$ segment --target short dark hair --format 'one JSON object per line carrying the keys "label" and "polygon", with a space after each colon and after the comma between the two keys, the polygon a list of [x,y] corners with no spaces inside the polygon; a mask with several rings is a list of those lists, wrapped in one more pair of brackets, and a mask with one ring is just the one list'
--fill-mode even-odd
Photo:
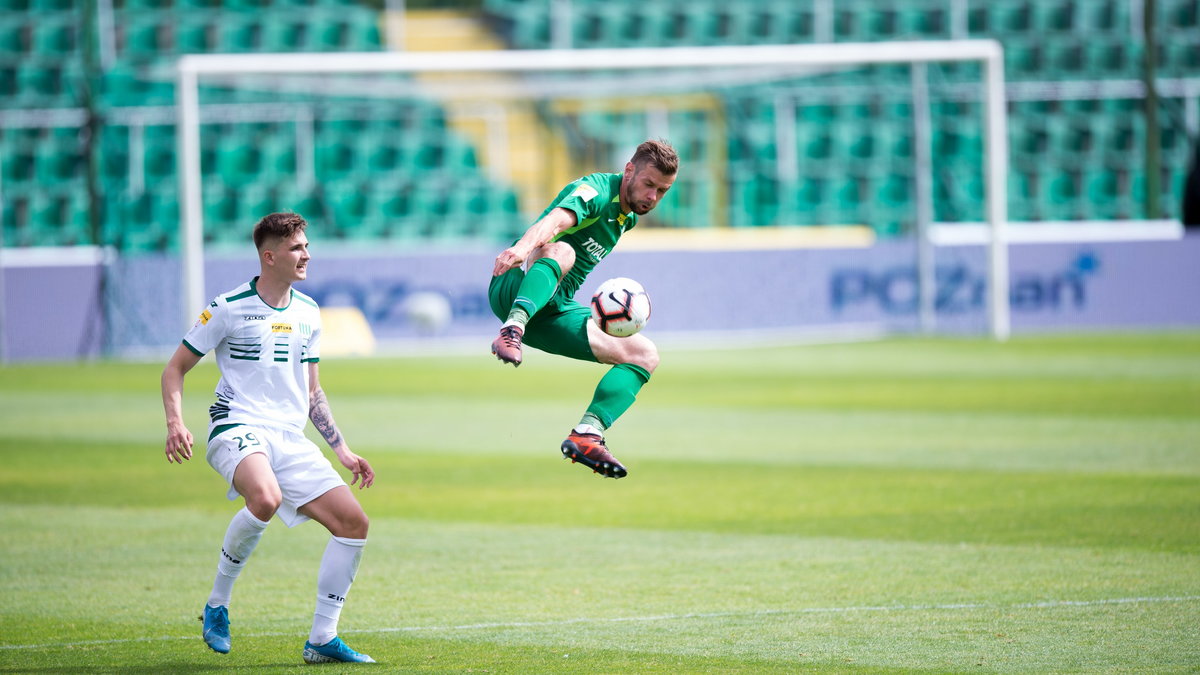
{"label": "short dark hair", "polygon": [[640,169],[648,164],[653,166],[664,175],[674,175],[678,172],[679,159],[675,150],[666,140],[647,140],[638,146],[630,161],[636,167]]}
{"label": "short dark hair", "polygon": [[261,251],[272,239],[286,239],[306,230],[307,223],[303,217],[295,213],[288,212],[284,213],[272,213],[262,218],[255,226],[253,232],[253,240],[257,249]]}

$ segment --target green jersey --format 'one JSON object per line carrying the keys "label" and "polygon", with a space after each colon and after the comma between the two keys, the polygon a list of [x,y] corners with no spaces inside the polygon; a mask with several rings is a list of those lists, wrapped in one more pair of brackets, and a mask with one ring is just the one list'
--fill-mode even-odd
{"label": "green jersey", "polygon": [[571,299],[594,267],[610,253],[623,233],[636,225],[637,214],[621,212],[620,197],[621,173],[595,173],[580,178],[564,187],[539,218],[545,217],[554,208],[564,208],[576,214],[576,225],[555,237],[552,241],[563,241],[574,249],[576,258],[573,268],[563,277],[555,296],[562,299]]}

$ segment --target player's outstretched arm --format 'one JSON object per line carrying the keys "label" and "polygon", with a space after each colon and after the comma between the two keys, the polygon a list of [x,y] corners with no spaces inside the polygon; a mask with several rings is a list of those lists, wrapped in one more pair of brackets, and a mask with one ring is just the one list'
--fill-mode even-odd
{"label": "player's outstretched arm", "polygon": [[181,344],[165,366],[161,379],[161,387],[167,430],[165,452],[168,462],[180,463],[192,457],[193,436],[187,428],[182,415],[182,392],[185,375],[198,363],[201,358],[185,346]]}
{"label": "player's outstretched arm", "polygon": [[575,213],[565,208],[555,208],[528,229],[525,233],[513,246],[506,249],[497,256],[492,276],[498,276],[524,263],[533,252],[576,224],[577,218]]}
{"label": "player's outstretched arm", "polygon": [[352,452],[334,421],[327,398],[319,382],[318,364],[312,361],[309,365],[310,385],[310,419],[318,431],[333,450],[344,467],[353,473],[352,485],[358,482],[360,489],[373,485],[375,474],[367,460]]}

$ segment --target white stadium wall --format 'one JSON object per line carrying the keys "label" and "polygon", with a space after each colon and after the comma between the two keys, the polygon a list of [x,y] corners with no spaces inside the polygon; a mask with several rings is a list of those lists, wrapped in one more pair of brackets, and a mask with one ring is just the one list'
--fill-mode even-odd
{"label": "white stadium wall", "polygon": [[[754,250],[621,250],[598,266],[579,298],[605,279],[622,275],[642,281],[654,301],[654,314],[645,334],[665,344],[734,330],[737,337],[876,335],[919,330],[916,276],[911,243],[887,240],[867,247]],[[1200,233],[1175,240],[1119,242],[1010,244],[1010,300],[1013,333],[1200,327]],[[104,354],[116,356],[165,355],[183,336],[178,317],[180,267],[177,258],[153,256],[112,262],[101,302],[100,262],[75,260],[71,265],[23,262],[5,251],[3,344],[5,360],[66,359]],[[487,304],[486,289],[495,251],[332,254],[316,247],[308,281],[298,287],[326,306],[351,305],[362,310],[383,350],[436,345],[439,339],[462,345],[477,340],[482,354],[499,324]],[[987,250],[981,245],[964,244],[937,248],[936,330],[940,333],[986,334]],[[423,337],[404,310],[406,298],[420,291],[436,291],[449,299],[454,318],[437,337]],[[206,296],[211,298],[257,273],[253,257],[215,258],[206,259]]]}

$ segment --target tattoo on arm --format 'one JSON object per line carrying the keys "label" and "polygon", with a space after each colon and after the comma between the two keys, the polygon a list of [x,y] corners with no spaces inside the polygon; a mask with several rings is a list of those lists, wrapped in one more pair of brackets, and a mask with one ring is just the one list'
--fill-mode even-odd
{"label": "tattoo on arm", "polygon": [[310,397],[310,418],[315,427],[330,446],[335,447],[343,441],[342,436],[333,419],[326,396],[321,388],[317,388]]}

